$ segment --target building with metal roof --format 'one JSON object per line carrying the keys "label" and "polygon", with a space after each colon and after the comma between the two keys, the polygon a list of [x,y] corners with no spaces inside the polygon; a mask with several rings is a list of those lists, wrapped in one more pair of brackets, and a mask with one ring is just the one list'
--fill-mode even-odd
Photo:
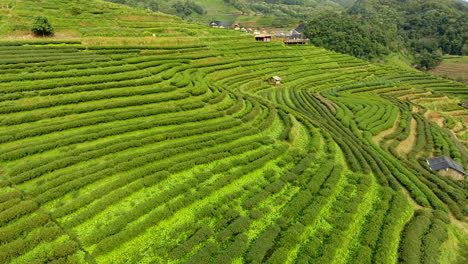
{"label": "building with metal roof", "polygon": [[259,34],[255,36],[255,40],[257,41],[264,42],[270,42],[271,40],[271,35],[267,34]]}
{"label": "building with metal roof", "polygon": [[442,174],[446,174],[450,176],[455,176],[455,178],[463,180],[466,175],[468,175],[461,165],[449,158],[444,156],[438,156],[440,157],[435,157],[427,159],[426,160],[431,170],[441,172],[445,171],[450,173],[440,173]]}

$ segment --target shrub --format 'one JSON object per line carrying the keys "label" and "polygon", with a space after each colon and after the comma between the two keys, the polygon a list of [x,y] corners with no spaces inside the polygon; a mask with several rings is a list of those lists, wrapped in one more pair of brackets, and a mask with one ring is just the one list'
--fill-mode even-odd
{"label": "shrub", "polygon": [[40,16],[36,17],[32,27],[31,30],[35,35],[44,37],[45,36],[50,36],[54,34],[54,29],[52,25],[50,23],[47,17],[43,16]]}
{"label": "shrub", "polygon": [[269,249],[273,246],[275,239],[281,230],[278,226],[274,225],[275,226],[270,226],[265,229],[258,237],[253,243],[245,258],[247,262],[252,263],[250,262],[257,263],[261,263],[265,255]]}

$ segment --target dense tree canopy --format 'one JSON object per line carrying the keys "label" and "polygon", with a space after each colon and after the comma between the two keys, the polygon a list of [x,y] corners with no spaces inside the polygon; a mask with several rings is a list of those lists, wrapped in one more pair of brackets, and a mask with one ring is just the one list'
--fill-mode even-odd
{"label": "dense tree canopy", "polygon": [[43,16],[39,16],[37,17],[36,17],[32,27],[31,30],[35,35],[40,36],[49,36],[54,34],[54,30],[53,27],[48,20],[48,18]]}
{"label": "dense tree canopy", "polygon": [[[421,40],[434,42],[435,46],[445,54],[462,55],[463,46],[467,43],[468,35],[468,5],[451,0],[358,0],[354,6],[348,10],[348,14],[361,16],[364,21],[377,20],[390,24],[396,25],[400,34],[409,40],[409,44],[413,46]],[[432,53],[435,50],[427,50]]]}
{"label": "dense tree canopy", "polygon": [[468,48],[468,6],[457,1],[447,0],[358,0],[346,13],[338,14],[326,13],[312,18],[309,22],[305,33],[311,40],[313,44],[366,59],[376,59],[391,52],[411,54],[416,67],[423,69],[429,69],[435,67],[441,60],[442,54],[463,55],[467,54]]}
{"label": "dense tree canopy", "polygon": [[327,12],[310,20],[305,30],[305,35],[310,38],[312,44],[355,56],[366,59],[373,59],[385,55],[389,53],[389,37],[381,27],[364,24],[355,17],[350,16],[346,14],[341,14],[333,12]]}
{"label": "dense tree canopy", "polygon": [[192,13],[203,14],[207,12],[200,6],[193,1],[187,0],[183,1],[176,1],[173,5],[177,13],[184,17],[191,15]]}

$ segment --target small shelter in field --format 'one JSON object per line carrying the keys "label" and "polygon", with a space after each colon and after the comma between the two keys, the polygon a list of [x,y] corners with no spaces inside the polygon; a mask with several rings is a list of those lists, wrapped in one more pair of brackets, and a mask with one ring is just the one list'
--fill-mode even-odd
{"label": "small shelter in field", "polygon": [[449,176],[457,180],[464,180],[464,178],[467,174],[464,170],[461,165],[449,158],[444,156],[441,156],[432,158],[426,160],[432,171],[436,171],[441,175],[445,176]]}
{"label": "small shelter in field", "polygon": [[278,76],[272,76],[269,80],[270,83],[274,85],[279,85],[281,82],[281,78]]}
{"label": "small shelter in field", "polygon": [[258,34],[260,35],[256,35],[255,38],[256,41],[265,42],[270,42],[271,40],[271,35],[265,34]]}
{"label": "small shelter in field", "polygon": [[466,102],[462,102],[461,105],[463,107],[468,109],[468,101],[464,101]]}

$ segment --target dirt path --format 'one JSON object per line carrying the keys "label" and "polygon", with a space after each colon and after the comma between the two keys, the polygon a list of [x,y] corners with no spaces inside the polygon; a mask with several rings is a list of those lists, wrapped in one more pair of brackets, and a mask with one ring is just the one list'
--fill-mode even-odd
{"label": "dirt path", "polygon": [[398,115],[393,126],[394,127],[392,127],[388,129],[383,131],[377,135],[372,137],[375,143],[376,142],[378,145],[382,139],[386,136],[392,133],[397,129],[400,122],[401,116],[401,115],[399,112]]}
{"label": "dirt path", "polygon": [[428,110],[424,115],[425,118],[430,121],[434,121],[439,127],[443,127],[444,125],[444,119],[445,118],[441,117],[440,113],[430,110]]}
{"label": "dirt path", "polygon": [[468,233],[468,224],[455,218],[453,215],[450,215],[450,217],[453,223],[456,223],[454,224],[465,232],[463,233]]}
{"label": "dirt path", "polygon": [[409,191],[404,188],[402,188],[402,189],[404,193],[406,197],[407,195],[407,197],[410,202],[412,206],[415,210],[421,209],[425,209],[425,208],[418,204],[416,202],[411,196],[409,192]]}
{"label": "dirt path", "polygon": [[411,121],[410,134],[407,139],[403,140],[397,147],[396,149],[398,153],[402,154],[406,154],[410,152],[414,144],[416,137],[416,133],[417,123],[415,119],[413,117]]}
{"label": "dirt path", "polygon": [[424,96],[428,95],[432,95],[432,93],[431,91],[428,91],[424,92],[416,92],[412,94],[404,95],[399,97],[399,99],[404,100],[415,101],[419,99],[420,98],[424,98]]}

